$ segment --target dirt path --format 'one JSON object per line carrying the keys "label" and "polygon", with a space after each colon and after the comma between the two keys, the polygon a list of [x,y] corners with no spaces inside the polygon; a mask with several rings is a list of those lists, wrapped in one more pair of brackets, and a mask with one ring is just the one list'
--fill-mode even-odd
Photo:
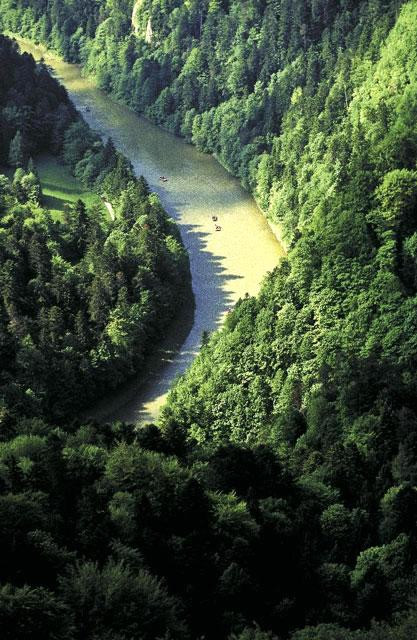
{"label": "dirt path", "polygon": [[108,211],[111,219],[113,221],[115,221],[116,218],[115,213],[113,206],[110,202],[106,201],[104,201],[104,204]]}

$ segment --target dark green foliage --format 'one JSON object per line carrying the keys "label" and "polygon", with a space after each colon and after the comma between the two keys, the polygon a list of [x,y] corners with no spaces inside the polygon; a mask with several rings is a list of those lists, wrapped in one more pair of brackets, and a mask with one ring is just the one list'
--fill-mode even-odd
{"label": "dark green foliage", "polygon": [[170,638],[186,639],[185,630],[178,621],[175,600],[167,594],[166,590],[156,578],[142,569],[130,568],[124,561],[109,560],[100,571],[97,563],[88,562],[80,563],[71,568],[60,580],[60,589],[61,597],[75,614],[76,637],[83,639],[96,637],[105,638],[123,638],[140,637],[144,640],[153,640],[168,633]]}
{"label": "dark green foliage", "polygon": [[27,586],[16,588],[6,585],[0,588],[0,626],[4,640],[29,640],[36,637],[41,637],[47,640],[69,640],[73,638],[72,623],[68,608],[50,592],[42,588],[31,588]]}
{"label": "dark green foliage", "polygon": [[[3,2],[4,25],[45,42],[96,75],[101,86],[148,116],[214,154],[250,188],[269,217],[282,223],[290,250],[288,256],[266,280],[259,298],[242,300],[220,331],[204,342],[200,357],[172,392],[160,431],[150,426],[135,438],[127,427],[83,428],[71,433],[36,424],[16,423],[5,407],[1,414],[6,449],[1,468],[3,535],[5,580],[21,588],[29,555],[47,568],[39,585],[39,570],[26,578],[33,587],[47,589],[73,617],[75,637],[97,633],[117,639],[162,632],[151,625],[133,629],[120,595],[127,592],[133,611],[156,611],[173,637],[245,640],[274,638],[298,640],[412,640],[416,637],[417,513],[417,429],[416,376],[417,361],[416,72],[417,11],[415,1],[332,0],[238,2],[231,0],[145,0],[135,17],[135,36],[130,19],[133,2],[51,2]],[[66,158],[84,181],[112,198],[119,180],[125,187],[119,205],[123,224],[131,226],[137,190],[145,195],[142,184],[129,184],[127,165],[108,145],[99,152],[112,173],[101,176],[102,161],[89,154],[88,131],[78,122],[63,139]],[[15,265],[5,262],[0,319],[8,327],[9,299],[16,305],[27,305],[26,298],[13,299],[33,265],[48,274],[47,246],[37,235]],[[105,327],[111,288],[103,277],[93,284],[88,309],[80,307],[76,322],[77,335],[87,345],[90,316],[97,327]],[[52,331],[46,321],[48,340],[61,340],[60,302],[52,307]],[[11,382],[10,390],[21,411],[34,412],[37,399],[30,393],[22,398]],[[107,576],[117,574],[121,589],[102,605]],[[38,354],[26,339],[24,358],[36,372]],[[116,346],[127,350],[118,317],[112,325]],[[68,255],[85,250],[74,225]],[[2,331],[0,345],[2,357],[14,347],[9,331]],[[82,620],[80,602],[90,575],[89,610]],[[12,196],[10,183],[0,183],[2,211]],[[130,288],[123,283],[116,303],[124,311]],[[4,129],[8,148],[21,125]],[[117,235],[107,257],[112,262],[119,246]],[[150,18],[153,35],[150,43],[143,38]],[[16,522],[20,533],[11,541],[9,532]],[[80,221],[87,230],[89,223],[79,208]],[[45,518],[51,504],[55,518]]]}
{"label": "dark green foliage", "polygon": [[23,138],[22,133],[18,130],[16,134],[10,143],[8,160],[9,164],[13,167],[23,167],[25,164],[26,157]]}
{"label": "dark green foliage", "polygon": [[[0,326],[2,365],[0,373],[0,392],[6,412],[17,415],[43,415],[68,419],[108,388],[114,389],[127,377],[140,369],[153,341],[158,338],[186,294],[189,280],[187,258],[174,225],[166,216],[155,196],[150,196],[143,180],[136,180],[130,165],[109,142],[104,146],[76,115],[63,89],[51,79],[42,65],[36,67],[31,57],[19,55],[12,41],[0,38],[0,66],[9,70],[2,83],[0,119],[8,138],[3,140],[6,150],[10,139],[9,163],[17,168],[12,184],[2,176],[2,208],[0,224]],[[24,148],[34,154],[52,149],[58,153],[83,184],[112,202],[117,221],[107,224],[101,211],[93,206],[89,211],[81,200],[67,210],[60,221],[54,221],[47,211],[41,210],[42,194],[37,175],[25,167]],[[16,127],[23,121],[25,135]],[[20,77],[24,77],[28,85],[20,86]]]}

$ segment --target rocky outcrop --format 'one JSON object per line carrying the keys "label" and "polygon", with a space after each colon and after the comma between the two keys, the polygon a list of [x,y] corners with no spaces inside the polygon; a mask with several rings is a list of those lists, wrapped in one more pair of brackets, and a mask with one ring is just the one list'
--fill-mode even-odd
{"label": "rocky outcrop", "polygon": [[152,43],[153,33],[151,21],[150,17],[148,20],[146,32],[145,37],[145,41],[149,44],[151,44]]}
{"label": "rocky outcrop", "polygon": [[[132,27],[134,31],[137,36],[141,35],[141,22],[139,18],[139,13],[144,3],[144,0],[136,0],[133,8],[132,15]],[[153,36],[153,32],[151,20],[149,17],[147,24],[145,35],[145,40],[148,44],[152,43]]]}

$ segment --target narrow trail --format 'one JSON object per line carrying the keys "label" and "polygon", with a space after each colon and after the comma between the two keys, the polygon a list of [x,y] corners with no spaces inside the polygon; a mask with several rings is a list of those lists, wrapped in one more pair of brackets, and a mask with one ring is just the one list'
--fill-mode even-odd
{"label": "narrow trail", "polygon": [[108,201],[104,201],[104,204],[107,210],[112,221],[115,221],[116,218],[114,209],[113,205],[109,202]]}
{"label": "narrow trail", "polygon": [[31,53],[38,59],[42,56],[67,89],[71,98],[90,126],[104,138],[111,137],[116,147],[130,159],[138,175],[143,174],[153,191],[158,194],[165,209],[177,221],[185,247],[189,252],[195,301],[195,313],[190,308],[184,311],[149,364],[149,374],[145,383],[133,380],[120,391],[104,399],[88,414],[101,421],[122,420],[138,423],[157,420],[167,394],[175,379],[184,372],[198,353],[203,331],[212,331],[220,327],[229,309],[245,294],[256,294],[266,273],[274,268],[285,252],[252,198],[228,172],[213,158],[200,152],[182,140],[153,125],[99,90],[92,81],[82,77],[79,66],[68,64],[28,41],[18,39],[22,49]]}

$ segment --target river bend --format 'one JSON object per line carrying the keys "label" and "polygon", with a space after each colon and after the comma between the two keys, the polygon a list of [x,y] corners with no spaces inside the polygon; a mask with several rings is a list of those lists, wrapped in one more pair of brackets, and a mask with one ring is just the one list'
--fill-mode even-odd
{"label": "river bend", "polygon": [[[250,194],[213,158],[196,150],[193,146],[157,127],[97,89],[92,81],[83,77],[79,66],[66,63],[43,48],[18,38],[21,49],[32,53],[37,60],[42,56],[60,81],[67,89],[70,97],[89,125],[104,138],[111,137],[116,147],[130,159],[137,174],[146,177],[152,191],[158,194],[165,209],[178,224],[184,244],[189,254],[195,303],[194,317],[186,313],[179,319],[156,355],[151,360],[149,374],[145,383],[132,380],[119,392],[103,399],[90,415],[101,421],[122,420],[137,423],[156,421],[169,389],[176,377],[183,373],[198,353],[203,331],[212,331],[220,327],[228,310],[245,294],[256,294],[266,273],[274,268],[284,251]],[[212,216],[217,216],[221,230],[217,231]],[[161,182],[159,176],[167,176],[167,182]]]}

